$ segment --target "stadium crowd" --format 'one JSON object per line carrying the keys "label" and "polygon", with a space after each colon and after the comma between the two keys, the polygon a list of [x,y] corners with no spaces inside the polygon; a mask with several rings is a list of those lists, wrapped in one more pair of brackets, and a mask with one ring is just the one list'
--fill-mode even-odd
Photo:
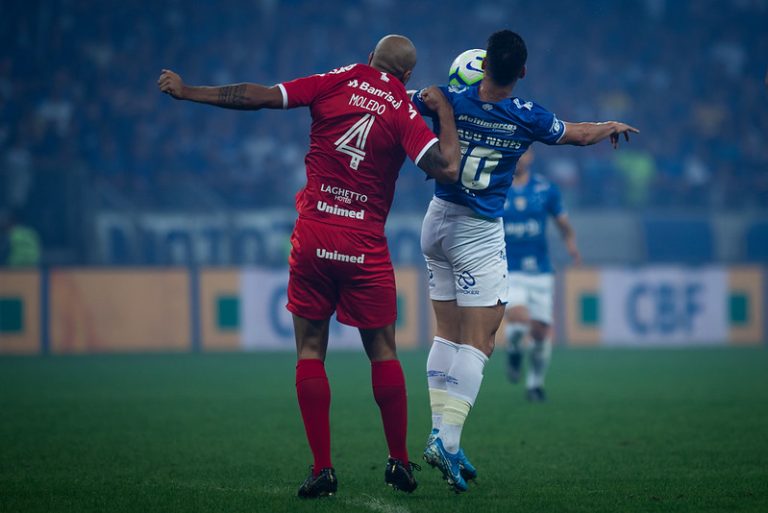
{"label": "stadium crowd", "polygon": [[[81,188],[84,200],[120,207],[189,208],[219,204],[245,208],[292,205],[294,192],[303,184],[303,157],[308,143],[307,112],[243,114],[180,104],[157,93],[154,82],[161,68],[176,69],[190,84],[217,84],[246,81],[270,84],[365,59],[378,37],[392,31],[410,36],[418,47],[420,60],[410,87],[445,81],[451,59],[466,48],[483,47],[488,34],[503,26],[519,31],[528,42],[528,76],[517,86],[519,96],[537,101],[566,120],[623,119],[643,132],[619,153],[606,143],[585,152],[566,148],[540,149],[535,167],[562,185],[569,207],[681,207],[768,208],[768,100],[763,81],[768,51],[768,2],[764,0],[651,0],[613,3],[591,0],[575,4],[564,0],[471,3],[447,0],[437,10],[431,3],[388,0],[306,2],[270,0],[231,0],[188,3],[180,0],[145,3],[107,1],[57,0],[48,2],[11,2],[0,19],[0,160],[4,206],[18,208],[59,197],[63,186]],[[401,173],[397,209],[424,210],[432,190],[412,165]]]}

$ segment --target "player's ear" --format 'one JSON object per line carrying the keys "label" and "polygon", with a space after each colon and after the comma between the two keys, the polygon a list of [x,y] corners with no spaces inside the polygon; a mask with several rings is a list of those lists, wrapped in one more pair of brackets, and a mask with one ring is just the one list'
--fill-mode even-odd
{"label": "player's ear", "polygon": [[413,70],[409,70],[404,72],[402,77],[402,81],[404,85],[408,82],[412,75]]}
{"label": "player's ear", "polygon": [[372,62],[374,54],[374,52],[370,52],[368,58],[368,62],[366,63],[370,66]]}
{"label": "player's ear", "polygon": [[522,68],[521,72],[519,76],[519,79],[523,79],[525,77],[527,70],[527,66],[524,65]]}

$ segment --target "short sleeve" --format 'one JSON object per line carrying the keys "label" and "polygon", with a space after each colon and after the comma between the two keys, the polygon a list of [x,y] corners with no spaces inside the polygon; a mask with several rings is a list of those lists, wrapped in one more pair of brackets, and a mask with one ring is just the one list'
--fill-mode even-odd
{"label": "short sleeve", "polygon": [[278,84],[277,85],[281,91],[283,98],[283,108],[286,109],[310,105],[319,94],[323,86],[325,75],[314,75],[306,77],[300,78],[291,81]]}
{"label": "short sleeve", "polygon": [[557,217],[564,213],[564,209],[560,190],[558,186],[554,184],[551,184],[550,187],[546,205],[547,211],[552,217]]}
{"label": "short sleeve", "polygon": [[423,156],[431,146],[437,143],[438,139],[430,129],[415,107],[410,101],[406,101],[403,106],[408,108],[403,110],[401,115],[400,130],[400,140],[401,144],[409,158],[417,165]]}
{"label": "short sleeve", "polygon": [[555,114],[549,111],[537,104],[533,104],[531,111],[532,120],[533,122],[531,127],[533,139],[549,145],[553,145],[558,143],[565,133],[565,124],[557,118]]}
{"label": "short sleeve", "polygon": [[[426,89],[426,87],[415,92],[412,99],[414,105],[420,114],[424,116],[432,117],[436,117],[435,112],[428,108],[424,102],[422,98],[422,94]],[[450,102],[452,103],[452,95],[448,86],[439,86],[439,88]]]}

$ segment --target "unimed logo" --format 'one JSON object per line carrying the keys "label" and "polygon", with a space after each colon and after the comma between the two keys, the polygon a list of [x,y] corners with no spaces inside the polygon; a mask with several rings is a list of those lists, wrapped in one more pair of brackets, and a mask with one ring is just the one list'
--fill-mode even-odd
{"label": "unimed logo", "polygon": [[364,253],[358,256],[343,254],[335,250],[331,252],[323,248],[317,248],[316,253],[317,257],[324,259],[336,261],[363,264],[365,259]]}

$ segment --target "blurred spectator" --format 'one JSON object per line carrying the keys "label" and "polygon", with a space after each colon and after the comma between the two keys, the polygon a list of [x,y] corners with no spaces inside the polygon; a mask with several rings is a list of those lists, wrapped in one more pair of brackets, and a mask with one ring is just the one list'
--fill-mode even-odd
{"label": "blurred spectator", "polygon": [[[32,197],[50,197],[34,188],[54,187],[41,170],[54,168],[63,173],[85,166],[88,182],[83,184],[105,204],[157,208],[206,208],[213,203],[239,208],[292,205],[294,192],[303,184],[302,159],[308,144],[305,113],[258,113],[242,116],[199,108],[183,109],[156,92],[153,81],[161,67],[174,67],[193,83],[225,82],[243,74],[260,83],[274,83],[368,58],[355,49],[392,31],[412,37],[420,53],[411,87],[445,82],[448,65],[456,54],[468,48],[483,47],[488,34],[504,26],[520,32],[529,45],[528,74],[516,89],[522,97],[533,97],[567,121],[605,117],[620,118],[642,129],[630,146],[638,152],[619,155],[601,147],[576,154],[563,149],[541,151],[538,169],[553,174],[573,208],[653,205],[687,207],[767,208],[765,170],[768,166],[768,96],[758,83],[768,52],[768,1],[654,0],[608,4],[600,0],[535,2],[520,1],[512,8],[501,3],[445,0],[436,11],[424,3],[401,0],[330,1],[224,0],[218,3],[165,0],[149,3],[75,0],[11,3],[0,18],[0,164],[3,206],[21,206]],[[398,211],[422,211],[431,187],[413,165],[405,166],[395,200]],[[184,195],[193,190],[209,195],[205,206]],[[720,190],[738,188],[739,200],[726,200]],[[457,22],[469,24],[472,30],[456,30]]]}
{"label": "blurred spectator", "polygon": [[648,204],[650,196],[650,187],[656,175],[656,169],[654,160],[650,153],[633,150],[626,150],[616,155],[615,164],[625,183],[625,191],[624,196],[627,206],[632,207],[643,207]]}
{"label": "blurred spectator", "polygon": [[0,246],[2,249],[3,258],[2,262],[9,267],[26,267],[39,265],[41,256],[41,248],[39,238],[37,232],[32,228],[23,224],[20,219],[19,211],[15,210],[11,210],[3,215],[0,221],[0,232],[2,233],[4,241]]}

